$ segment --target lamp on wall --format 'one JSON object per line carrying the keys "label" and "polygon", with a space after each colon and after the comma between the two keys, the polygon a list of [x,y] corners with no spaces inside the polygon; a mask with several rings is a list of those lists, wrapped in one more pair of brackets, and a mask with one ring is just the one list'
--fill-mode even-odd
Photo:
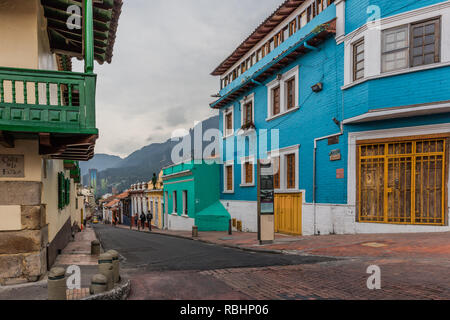
{"label": "lamp on wall", "polygon": [[324,83],[320,82],[316,84],[311,87],[313,92],[317,93],[322,91],[323,89],[323,84]]}
{"label": "lamp on wall", "polygon": [[281,74],[277,74],[277,80],[280,81],[282,80],[282,76],[284,75]]}

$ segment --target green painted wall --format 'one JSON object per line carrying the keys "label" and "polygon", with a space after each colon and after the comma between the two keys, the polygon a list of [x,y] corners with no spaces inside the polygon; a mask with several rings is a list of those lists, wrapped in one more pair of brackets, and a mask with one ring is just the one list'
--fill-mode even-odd
{"label": "green painted wall", "polygon": [[[183,212],[183,191],[187,191],[187,202],[188,216],[196,220],[196,225],[199,226],[199,231],[223,231],[228,230],[228,222],[230,215],[220,203],[219,199],[220,193],[220,176],[219,171],[221,167],[217,164],[205,164],[207,163],[196,164],[191,161],[163,169],[164,179],[164,192],[168,192],[168,204],[169,214],[174,213],[173,197],[173,193],[176,192],[177,196],[178,215],[181,216]],[[181,175],[171,177],[169,176],[177,173]],[[201,212],[201,216],[196,215]]]}

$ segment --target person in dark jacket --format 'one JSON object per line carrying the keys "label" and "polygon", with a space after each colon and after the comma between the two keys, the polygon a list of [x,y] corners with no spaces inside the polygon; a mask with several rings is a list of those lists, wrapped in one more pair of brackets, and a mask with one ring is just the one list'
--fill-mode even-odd
{"label": "person in dark jacket", "polygon": [[142,228],[145,232],[145,227],[146,215],[142,212],[140,216]]}
{"label": "person in dark jacket", "polygon": [[153,230],[151,228],[151,222],[153,218],[153,216],[151,212],[149,210],[147,214],[147,219],[149,231]]}

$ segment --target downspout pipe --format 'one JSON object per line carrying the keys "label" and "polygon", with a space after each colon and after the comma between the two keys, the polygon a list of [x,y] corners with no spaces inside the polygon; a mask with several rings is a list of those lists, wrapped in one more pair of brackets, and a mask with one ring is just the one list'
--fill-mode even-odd
{"label": "downspout pipe", "polygon": [[314,235],[317,235],[317,220],[316,199],[316,182],[317,160],[317,142],[323,140],[340,136],[344,134],[343,121],[341,121],[340,124],[340,132],[335,134],[328,135],[323,137],[315,138],[314,140],[313,161],[313,196],[314,218]]}

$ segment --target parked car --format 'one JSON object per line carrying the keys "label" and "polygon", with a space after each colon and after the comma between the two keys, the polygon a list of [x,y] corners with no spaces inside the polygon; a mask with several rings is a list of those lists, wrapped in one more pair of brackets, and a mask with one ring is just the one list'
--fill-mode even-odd
{"label": "parked car", "polygon": [[95,224],[98,224],[99,222],[98,218],[96,217],[94,217],[92,222]]}

